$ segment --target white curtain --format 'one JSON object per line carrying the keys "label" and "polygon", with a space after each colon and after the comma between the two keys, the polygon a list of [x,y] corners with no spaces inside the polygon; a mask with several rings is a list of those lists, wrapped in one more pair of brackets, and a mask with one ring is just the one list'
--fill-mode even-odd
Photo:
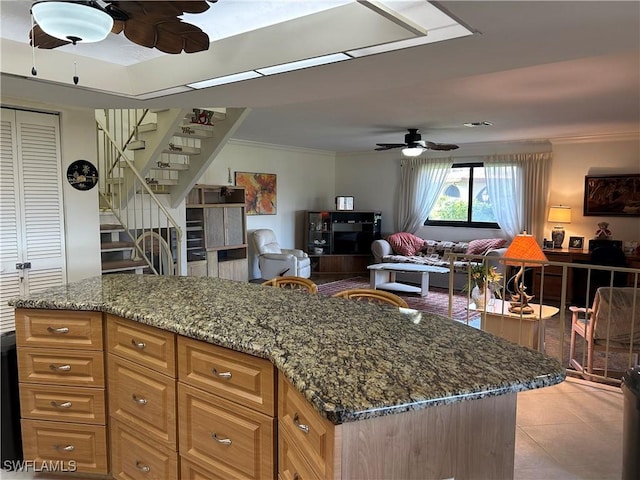
{"label": "white curtain", "polygon": [[428,159],[424,158],[403,158],[401,162],[401,169],[400,182],[397,195],[395,223],[395,232],[403,232],[416,233],[426,220],[440,193],[453,162],[451,158]]}
{"label": "white curtain", "polygon": [[544,234],[545,212],[548,197],[549,177],[552,154],[548,152],[540,153],[500,155],[489,156],[484,159],[485,174],[488,192],[498,224],[508,237],[512,238],[525,230],[540,240]]}

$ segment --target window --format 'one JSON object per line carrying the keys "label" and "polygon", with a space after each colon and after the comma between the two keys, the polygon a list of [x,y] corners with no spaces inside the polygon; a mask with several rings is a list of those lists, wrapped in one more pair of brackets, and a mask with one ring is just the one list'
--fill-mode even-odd
{"label": "window", "polygon": [[486,185],[484,167],[482,163],[471,163],[467,164],[457,164],[452,167],[445,181],[438,199],[424,225],[439,226],[455,226],[468,227],[499,228],[494,215],[490,199]]}

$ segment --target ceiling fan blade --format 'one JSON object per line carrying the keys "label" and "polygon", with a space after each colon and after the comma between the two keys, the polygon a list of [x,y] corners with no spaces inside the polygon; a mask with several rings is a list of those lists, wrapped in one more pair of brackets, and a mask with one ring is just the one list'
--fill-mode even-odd
{"label": "ceiling fan blade", "polygon": [[70,44],[71,42],[59,39],[55,37],[49,35],[44,32],[38,24],[34,25],[33,30],[29,32],[30,44],[38,48],[47,49],[53,49],[65,45]]}
{"label": "ceiling fan blade", "polygon": [[382,148],[378,148],[375,150],[382,150],[394,148],[399,148],[404,147],[407,145],[403,143],[378,143],[377,146]]}
{"label": "ceiling fan blade", "polygon": [[458,149],[459,147],[458,145],[452,144],[437,143],[431,142],[425,142],[425,148],[432,150],[441,151],[448,151]]}

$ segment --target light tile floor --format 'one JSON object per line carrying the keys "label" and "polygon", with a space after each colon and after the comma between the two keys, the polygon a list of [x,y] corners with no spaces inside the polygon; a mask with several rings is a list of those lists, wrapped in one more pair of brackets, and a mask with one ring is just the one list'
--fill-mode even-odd
{"label": "light tile floor", "polygon": [[[620,388],[569,378],[562,384],[518,394],[515,466],[515,480],[567,480],[582,479],[617,480],[621,479],[622,465],[623,394]],[[60,478],[39,474],[0,471],[0,480],[60,480]]]}

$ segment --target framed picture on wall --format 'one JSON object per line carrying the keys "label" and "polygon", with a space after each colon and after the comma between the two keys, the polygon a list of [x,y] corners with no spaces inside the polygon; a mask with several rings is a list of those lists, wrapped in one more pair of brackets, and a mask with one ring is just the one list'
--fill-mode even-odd
{"label": "framed picture on wall", "polygon": [[584,216],[640,216],[640,174],[629,174],[625,175],[585,176],[584,199]]}
{"label": "framed picture on wall", "polygon": [[275,215],[277,212],[277,178],[276,174],[265,173],[235,172],[235,186],[245,186],[245,206],[247,215]]}
{"label": "framed picture on wall", "polygon": [[569,248],[572,249],[578,249],[582,250],[584,246],[584,237],[574,236],[570,236],[569,241]]}

